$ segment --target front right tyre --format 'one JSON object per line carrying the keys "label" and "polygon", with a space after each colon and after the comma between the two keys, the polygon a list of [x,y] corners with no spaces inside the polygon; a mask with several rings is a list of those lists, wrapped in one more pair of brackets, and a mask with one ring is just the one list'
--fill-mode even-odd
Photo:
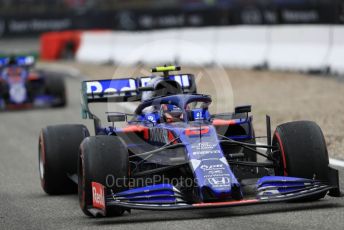
{"label": "front right tyre", "polygon": [[[273,146],[277,147],[274,152],[273,156],[276,160],[275,174],[285,176],[313,179],[328,182],[328,171],[329,159],[325,140],[322,132],[319,126],[315,123],[311,121],[296,121],[283,124],[277,127],[273,137]],[[315,200],[325,197],[326,192],[313,197],[309,200]]]}
{"label": "front right tyre", "polygon": [[70,124],[66,125],[61,125],[49,126],[43,129],[42,130],[39,137],[39,152],[38,156],[39,160],[39,172],[42,188],[47,194],[54,195],[73,193],[77,193],[77,185],[68,176],[76,175],[77,171],[77,163],[79,146],[83,139],[89,136],[89,131],[84,125],[74,124]]}

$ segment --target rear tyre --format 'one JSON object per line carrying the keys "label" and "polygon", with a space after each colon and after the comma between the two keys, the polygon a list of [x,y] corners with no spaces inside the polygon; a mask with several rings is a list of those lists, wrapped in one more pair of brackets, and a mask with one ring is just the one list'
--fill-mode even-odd
{"label": "rear tyre", "polygon": [[[6,107],[4,106],[8,103],[9,99],[9,88],[8,84],[7,84],[4,82],[0,81],[0,98],[2,99],[3,107],[4,108]],[[1,106],[0,108],[1,110]]]}
{"label": "rear tyre", "polygon": [[79,146],[83,139],[89,135],[87,128],[83,125],[59,125],[55,126],[49,126],[43,129],[42,130],[39,137],[39,170],[42,189],[48,194],[53,195],[72,193],[77,193],[77,185],[67,176],[77,174],[77,163]]}
{"label": "rear tyre", "polygon": [[[279,125],[276,129],[273,139],[273,145],[278,147],[278,150],[273,155],[277,162],[275,169],[275,174],[287,176],[321,180],[324,181],[328,181],[328,167],[329,161],[327,149],[323,134],[320,128],[316,123],[309,121],[296,121]],[[324,193],[306,200],[316,200],[324,197],[327,193]]]}
{"label": "rear tyre", "polygon": [[46,78],[45,86],[47,95],[51,95],[58,99],[52,105],[52,107],[64,107],[67,103],[66,93],[66,89],[64,79],[63,77],[55,74],[49,73],[49,74]]}
{"label": "rear tyre", "polygon": [[[92,216],[88,209],[88,208],[92,207],[92,182],[96,182],[102,184],[109,193],[111,188],[114,193],[122,191],[126,188],[124,179],[128,177],[128,167],[129,163],[128,158],[128,151],[126,147],[122,142],[118,136],[108,136],[98,135],[100,136],[87,137],[82,143],[80,147],[80,153],[78,161],[78,179],[79,177],[78,188],[79,202],[82,210],[87,216]],[[117,207],[106,207],[106,216],[119,216],[124,213],[125,209]]]}

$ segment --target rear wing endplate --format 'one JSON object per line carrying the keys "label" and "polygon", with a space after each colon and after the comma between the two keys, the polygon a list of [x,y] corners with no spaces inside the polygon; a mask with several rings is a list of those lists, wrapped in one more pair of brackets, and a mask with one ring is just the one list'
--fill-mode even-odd
{"label": "rear wing endplate", "polygon": [[[35,63],[35,57],[33,56],[18,56],[13,58],[7,57],[0,58],[0,68],[5,67],[11,64],[13,64],[17,66],[28,67],[33,66]],[[13,61],[16,63],[11,63],[9,62]]]}

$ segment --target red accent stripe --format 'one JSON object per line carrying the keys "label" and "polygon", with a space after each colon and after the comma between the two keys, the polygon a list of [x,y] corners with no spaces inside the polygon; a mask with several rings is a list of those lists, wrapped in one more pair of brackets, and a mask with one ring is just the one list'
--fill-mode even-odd
{"label": "red accent stripe", "polygon": [[150,139],[149,138],[149,129],[146,127],[138,125],[130,125],[128,126],[123,128],[122,131],[127,133],[128,132],[143,132],[143,138],[146,140]]}
{"label": "red accent stripe", "polygon": [[147,128],[146,127],[143,131],[143,136],[145,140],[148,140],[149,138],[149,129]]}
{"label": "red accent stripe", "polygon": [[216,126],[229,125],[235,125],[236,123],[236,121],[234,120],[226,120],[218,119],[214,119],[212,123],[212,124]]}
{"label": "red accent stripe", "polygon": [[5,107],[10,110],[23,109],[28,109],[33,107],[34,106],[30,103],[27,103],[23,104],[9,104]]}
{"label": "red accent stripe", "polygon": [[245,204],[256,203],[260,201],[256,199],[251,199],[249,200],[243,200],[235,201],[219,202],[202,203],[198,203],[191,205],[197,207],[216,206],[221,206],[234,205]]}
{"label": "red accent stripe", "polygon": [[41,131],[40,138],[41,136],[40,140],[41,148],[43,155],[42,156],[44,157],[42,158],[44,163],[45,163],[45,148],[44,144],[43,131]]}
{"label": "red accent stripe", "polygon": [[122,131],[125,132],[144,132],[146,129],[148,132],[148,128],[143,126],[135,125],[130,125],[128,126],[123,128]]}
{"label": "red accent stripe", "polygon": [[283,165],[284,176],[288,176],[286,161],[286,158],[283,145],[279,134],[277,133],[279,132],[275,132],[275,134],[274,134],[276,137],[279,143],[282,157]]}
{"label": "red accent stripe", "polygon": [[209,131],[209,127],[204,127],[200,129],[195,127],[196,128],[189,128],[185,130],[185,135],[189,136],[194,135],[207,134]]}
{"label": "red accent stripe", "polygon": [[[175,139],[175,137],[173,133],[174,132],[168,131],[168,139],[170,142]],[[173,144],[176,144],[177,142],[178,141],[174,141]]]}
{"label": "red accent stripe", "polygon": [[29,82],[30,81],[38,80],[39,78],[40,77],[36,74],[34,73],[31,73],[28,78]]}

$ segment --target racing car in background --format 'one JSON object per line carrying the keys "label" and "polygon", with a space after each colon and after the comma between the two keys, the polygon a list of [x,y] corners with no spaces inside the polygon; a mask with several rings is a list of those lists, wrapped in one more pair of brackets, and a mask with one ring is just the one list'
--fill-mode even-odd
{"label": "racing car in background", "polygon": [[12,56],[10,57],[0,58],[0,110],[5,110],[22,109],[36,107],[62,107],[66,105],[66,96],[64,79],[58,74],[44,70],[34,69],[35,59],[33,56]]}
{"label": "racing car in background", "polygon": [[[257,144],[251,116],[251,106],[237,106],[233,112],[221,114],[210,114],[211,96],[198,94],[193,75],[189,74],[168,74],[176,67],[160,67],[152,70],[164,73],[163,80],[153,85],[148,83],[154,76],[145,77],[82,82],[82,110],[83,118],[94,119],[95,136],[91,136],[87,128],[81,124],[49,126],[43,129],[39,137],[39,169],[42,188],[48,194],[63,194],[78,191],[80,207],[87,216],[116,216],[132,209],[165,210],[192,209],[256,204],[269,202],[308,201],[322,199],[325,195],[340,196],[338,171],[330,167],[326,144],[321,130],[318,125],[310,121],[297,121],[278,125],[273,135],[271,133],[270,120],[267,115],[267,144]],[[102,126],[100,119],[89,109],[89,103],[111,103],[141,100],[143,92],[155,92],[150,99],[142,100],[133,114],[109,111],[106,116],[111,126]],[[126,126],[120,128],[115,126],[115,122],[127,122]]]}

